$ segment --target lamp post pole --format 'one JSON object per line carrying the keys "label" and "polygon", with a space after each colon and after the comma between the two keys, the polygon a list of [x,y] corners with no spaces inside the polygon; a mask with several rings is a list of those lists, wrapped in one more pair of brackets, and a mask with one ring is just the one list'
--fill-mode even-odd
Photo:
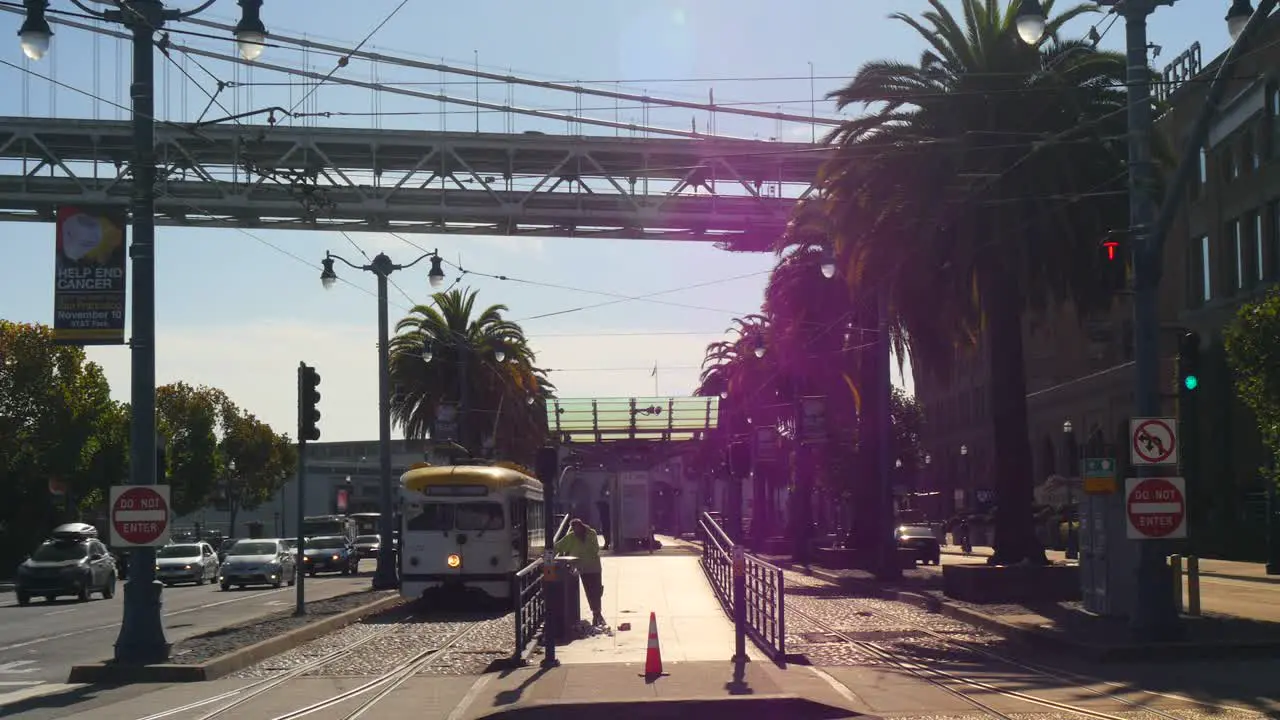
{"label": "lamp post pole", "polygon": [[424,254],[408,264],[403,265],[395,264],[385,253],[379,253],[366,265],[356,265],[337,255],[326,253],[321,279],[326,288],[332,287],[338,279],[333,267],[335,259],[355,269],[374,273],[377,279],[379,392],[379,437],[380,485],[379,548],[376,570],[371,584],[375,590],[395,589],[399,583],[393,546],[394,530],[394,503],[391,478],[391,378],[390,374],[388,288],[390,275],[394,272],[412,267],[424,259],[431,258],[432,266],[428,276],[432,286],[438,286],[443,280],[444,276],[439,255],[434,252]]}
{"label": "lamp post pole", "polygon": [[[170,21],[180,21],[202,12],[215,2],[207,0],[190,12],[168,9],[160,0],[120,0],[117,9],[99,11],[73,0],[78,9],[99,19],[121,24],[130,31],[132,48],[131,119],[133,129],[131,222],[134,230],[129,254],[132,259],[131,398],[131,421],[130,484],[149,485],[157,483],[157,449],[155,410],[155,242],[154,71],[155,34]],[[161,619],[161,584],[154,579],[154,547],[134,548],[124,589],[123,616],[115,648],[116,662],[140,665],[165,661],[170,650]],[[24,0],[26,14],[19,33],[23,53],[31,60],[39,60],[48,52],[53,33],[46,17],[49,0]],[[239,0],[243,15],[234,32],[243,58],[251,61],[261,54],[266,33],[259,17],[262,0]]]}

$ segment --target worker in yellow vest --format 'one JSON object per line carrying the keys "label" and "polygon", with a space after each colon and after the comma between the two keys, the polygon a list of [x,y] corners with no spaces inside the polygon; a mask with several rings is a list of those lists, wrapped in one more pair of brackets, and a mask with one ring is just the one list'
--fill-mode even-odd
{"label": "worker in yellow vest", "polygon": [[603,594],[602,573],[598,532],[588,526],[580,518],[574,518],[570,524],[570,532],[555,544],[554,549],[559,554],[577,558],[576,566],[593,615],[592,620],[593,625],[602,626],[606,624],[601,611],[601,599]]}

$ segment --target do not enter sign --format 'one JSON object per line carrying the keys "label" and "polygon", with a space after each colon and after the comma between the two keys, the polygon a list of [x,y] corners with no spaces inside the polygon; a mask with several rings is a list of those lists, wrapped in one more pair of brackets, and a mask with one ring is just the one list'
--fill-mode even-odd
{"label": "do not enter sign", "polygon": [[1187,538],[1186,519],[1185,479],[1178,477],[1162,478],[1127,478],[1126,486],[1127,537],[1132,540]]}
{"label": "do not enter sign", "polygon": [[170,535],[170,488],[166,485],[136,485],[132,486],[112,486],[110,497],[110,537],[113,547],[142,547],[163,545],[167,543]]}

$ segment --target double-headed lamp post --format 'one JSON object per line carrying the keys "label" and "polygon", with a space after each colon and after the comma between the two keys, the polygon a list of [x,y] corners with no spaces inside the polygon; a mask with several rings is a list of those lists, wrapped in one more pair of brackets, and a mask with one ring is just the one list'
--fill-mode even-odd
{"label": "double-headed lamp post", "polygon": [[[1174,4],[1175,0],[1097,0],[1097,5],[1114,7],[1126,20],[1126,40],[1128,109],[1128,166],[1134,301],[1135,417],[1151,417],[1160,414],[1160,368],[1158,287],[1162,266],[1162,250],[1152,189],[1156,185],[1152,157],[1153,111],[1151,97],[1151,72],[1148,60],[1147,18],[1159,7]],[[1183,630],[1172,589],[1173,578],[1166,561],[1167,549],[1161,541],[1145,541],[1140,543],[1134,611],[1130,614],[1132,629],[1141,639],[1166,640],[1178,638]],[[1044,38],[1046,19],[1040,0],[1021,0],[1015,20],[1018,34],[1026,44],[1037,46]],[[1226,19],[1233,41],[1243,32],[1255,10],[1249,0],[1231,0]],[[1136,469],[1140,478],[1159,472],[1158,467],[1142,466]]]}
{"label": "double-headed lamp post", "polygon": [[[188,19],[213,5],[215,0],[206,0],[190,12],[166,8],[160,0],[119,0],[113,10],[98,11],[77,0],[70,0],[78,9],[99,19],[124,25],[131,33],[133,59],[131,92],[133,137],[131,219],[134,233],[129,255],[132,259],[131,418],[130,484],[143,485],[157,483],[155,400],[155,198],[156,160],[154,154],[154,66],[155,36],[167,23]],[[120,663],[141,664],[162,662],[168,658],[170,649],[161,620],[161,586],[154,578],[154,548],[137,548],[130,564],[128,580],[125,585],[123,617],[115,647],[115,660]],[[25,17],[18,33],[24,55],[36,62],[49,52],[53,33],[46,16],[49,0],[25,0]],[[263,0],[239,0],[241,19],[234,32],[242,57],[251,61],[261,54],[267,34],[259,15]]]}
{"label": "double-headed lamp post", "polygon": [[335,259],[354,269],[374,273],[377,278],[378,326],[380,502],[379,532],[380,540],[376,571],[372,582],[373,588],[379,590],[392,589],[398,587],[398,577],[393,546],[394,531],[393,522],[395,504],[393,499],[391,475],[391,417],[390,398],[391,390],[389,340],[388,289],[389,278],[392,273],[412,267],[428,257],[432,260],[428,277],[431,288],[437,288],[443,283],[445,275],[441,266],[442,260],[437,252],[425,253],[410,263],[402,265],[394,263],[386,254],[379,253],[366,265],[354,264],[339,256],[326,252],[321,275],[322,285],[329,290],[338,280],[334,267]]}

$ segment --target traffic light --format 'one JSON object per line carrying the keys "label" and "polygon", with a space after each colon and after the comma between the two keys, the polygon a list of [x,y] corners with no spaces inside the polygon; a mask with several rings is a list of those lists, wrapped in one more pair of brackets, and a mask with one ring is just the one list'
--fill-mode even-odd
{"label": "traffic light", "polygon": [[1179,339],[1178,371],[1180,392],[1187,393],[1197,390],[1199,386],[1200,362],[1200,336],[1194,332],[1187,332]]}
{"label": "traffic light", "polygon": [[316,441],[320,439],[321,435],[318,425],[321,414],[317,408],[321,396],[317,389],[320,383],[321,379],[315,368],[308,366],[304,363],[300,363],[298,374],[299,415],[299,440]]}

